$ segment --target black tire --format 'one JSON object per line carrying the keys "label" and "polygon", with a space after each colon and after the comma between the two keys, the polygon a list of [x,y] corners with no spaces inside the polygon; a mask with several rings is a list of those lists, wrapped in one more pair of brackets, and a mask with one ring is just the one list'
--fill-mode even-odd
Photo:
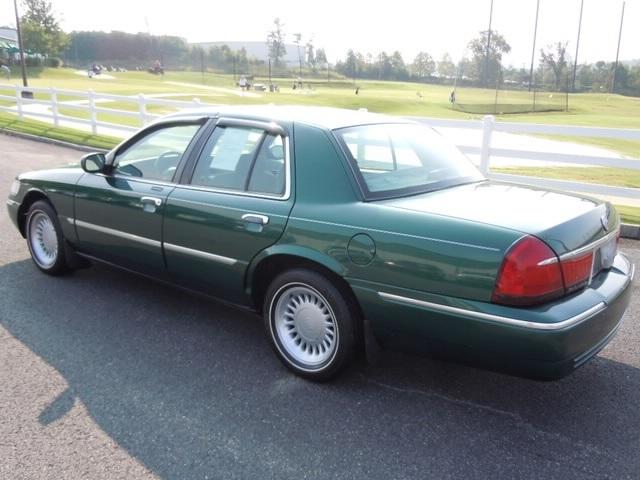
{"label": "black tire", "polygon": [[296,268],[278,275],[272,282],[266,292],[263,310],[264,323],[271,344],[278,357],[286,367],[301,377],[315,381],[326,381],[334,377],[352,361],[356,352],[356,334],[359,318],[353,300],[349,297],[342,294],[336,285],[320,273],[302,268]]}
{"label": "black tire", "polygon": [[[31,257],[38,269],[47,274],[56,276],[65,274],[71,271],[66,258],[66,249],[65,241],[59,221],[56,213],[52,206],[46,200],[40,200],[33,203],[28,210],[25,228],[27,243]],[[43,252],[35,244],[38,242],[37,233],[33,231],[38,229],[34,222],[43,222],[46,226],[47,218],[54,230],[49,234],[55,234],[56,246],[55,253],[45,262],[43,259]],[[51,253],[52,249],[44,249],[46,252]],[[49,238],[49,243],[52,244],[53,238]]]}

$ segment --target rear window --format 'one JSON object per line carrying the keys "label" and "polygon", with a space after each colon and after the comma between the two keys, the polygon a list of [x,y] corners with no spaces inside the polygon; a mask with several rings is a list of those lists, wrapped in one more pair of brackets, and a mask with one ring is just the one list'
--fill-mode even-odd
{"label": "rear window", "polygon": [[386,198],[430,191],[464,183],[468,183],[485,180],[483,176],[476,168],[457,148],[446,141],[435,131],[425,126],[410,124],[376,124],[337,129],[335,133],[343,145],[359,180],[369,198]]}

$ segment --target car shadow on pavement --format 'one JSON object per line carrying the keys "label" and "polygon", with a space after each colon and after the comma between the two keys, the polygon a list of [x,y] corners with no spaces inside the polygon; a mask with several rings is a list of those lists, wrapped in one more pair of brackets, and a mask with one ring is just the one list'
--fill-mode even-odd
{"label": "car shadow on pavement", "polygon": [[99,265],[67,277],[51,278],[38,272],[30,260],[0,266],[0,325],[57,371],[69,386],[40,413],[38,421],[47,426],[63,418],[76,402],[81,402],[100,428],[129,453],[162,478],[172,478],[374,478],[519,477],[599,477],[632,478],[640,469],[640,369],[600,356],[569,377],[555,382],[536,382],[439,361],[386,352],[377,365],[356,365],[331,384],[315,384],[299,379],[287,371],[271,352],[258,316]]}

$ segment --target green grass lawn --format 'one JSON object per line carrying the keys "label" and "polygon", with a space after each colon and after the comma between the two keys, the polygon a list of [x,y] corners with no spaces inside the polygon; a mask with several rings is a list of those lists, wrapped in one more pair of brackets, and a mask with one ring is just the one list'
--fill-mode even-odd
{"label": "green grass lawn", "polygon": [[116,138],[102,135],[93,135],[89,133],[69,128],[54,127],[51,124],[29,119],[22,120],[18,120],[16,116],[8,113],[0,112],[0,132],[5,131],[11,132],[24,133],[87,146],[108,150],[118,144],[121,140]]}
{"label": "green grass lawn", "polygon": [[[100,80],[78,75],[71,69],[41,69],[33,72],[29,84],[35,87],[53,87],[85,91],[92,89],[97,92],[125,95],[172,93],[182,93],[181,101],[198,95],[204,101],[229,104],[261,104],[270,103],[283,104],[328,105],[347,108],[367,108],[371,111],[401,115],[418,115],[453,118],[477,118],[478,116],[452,110],[448,100],[452,86],[397,82],[386,82],[359,80],[355,83],[360,89],[356,96],[353,81],[331,81],[311,79],[302,90],[292,90],[293,79],[273,79],[280,87],[280,93],[262,92],[258,98],[243,97],[222,92],[207,91],[206,87],[234,88],[233,76],[207,73],[203,77],[200,72],[169,72],[163,76],[155,76],[145,72],[109,73],[115,80]],[[640,99],[606,94],[572,94],[569,101],[570,111],[546,113],[503,115],[501,119],[512,121],[615,127],[622,128],[640,128]],[[459,101],[480,103],[493,102],[495,92],[489,89],[461,88],[457,91]],[[500,101],[520,102],[530,94],[526,92],[505,92],[500,93]],[[267,83],[269,79],[257,77],[255,83]],[[20,83],[15,71],[14,78],[5,83]],[[166,82],[188,83],[194,86],[170,84]],[[8,92],[0,89],[0,95]]]}
{"label": "green grass lawn", "polygon": [[490,169],[495,172],[517,175],[523,175],[564,180],[573,180],[581,182],[602,184],[607,185],[636,188],[640,188],[640,170],[603,167],[503,167]]}
{"label": "green grass lawn", "polygon": [[636,225],[640,224],[640,208],[631,207],[622,205],[615,205],[618,212],[623,223],[635,224]]}

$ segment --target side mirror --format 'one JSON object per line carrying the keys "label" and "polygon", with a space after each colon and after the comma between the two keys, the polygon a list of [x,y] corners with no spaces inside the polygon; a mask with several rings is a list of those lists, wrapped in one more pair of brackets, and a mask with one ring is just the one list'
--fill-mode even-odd
{"label": "side mirror", "polygon": [[84,171],[88,173],[100,173],[104,171],[106,163],[106,159],[105,154],[101,153],[91,153],[81,158],[81,166]]}

